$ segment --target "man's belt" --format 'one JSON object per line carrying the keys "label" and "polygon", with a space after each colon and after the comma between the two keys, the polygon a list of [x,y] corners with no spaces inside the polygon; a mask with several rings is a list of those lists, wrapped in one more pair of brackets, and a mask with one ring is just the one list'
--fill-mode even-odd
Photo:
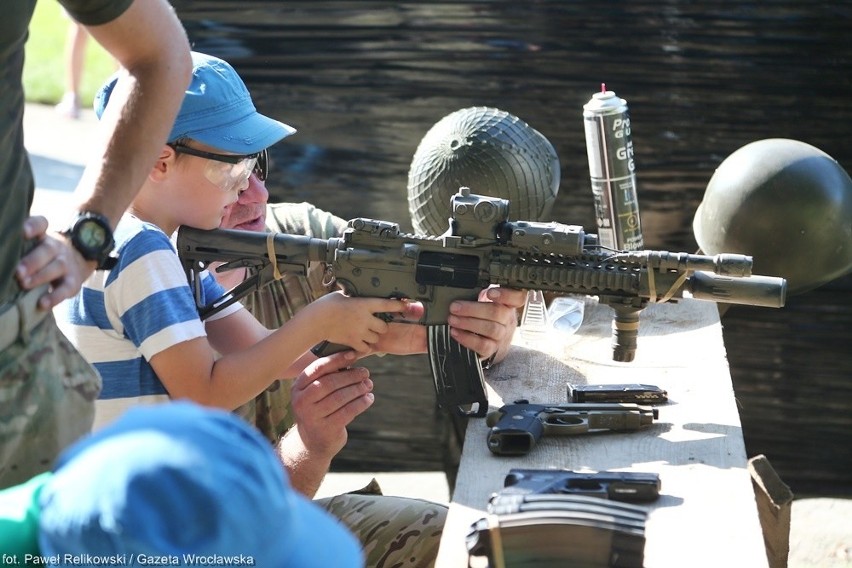
{"label": "man's belt", "polygon": [[28,341],[29,333],[49,315],[51,310],[39,310],[37,306],[38,300],[48,291],[48,285],[44,285],[27,292],[12,301],[0,305],[0,351],[4,351],[21,338]]}

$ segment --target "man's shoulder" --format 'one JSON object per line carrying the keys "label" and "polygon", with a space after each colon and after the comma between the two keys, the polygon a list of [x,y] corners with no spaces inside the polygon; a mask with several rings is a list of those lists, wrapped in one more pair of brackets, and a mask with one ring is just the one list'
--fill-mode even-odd
{"label": "man's shoulder", "polygon": [[318,208],[307,202],[299,203],[276,203],[267,205],[267,226],[270,231],[304,235],[320,238],[328,238],[340,235],[346,226],[346,220]]}

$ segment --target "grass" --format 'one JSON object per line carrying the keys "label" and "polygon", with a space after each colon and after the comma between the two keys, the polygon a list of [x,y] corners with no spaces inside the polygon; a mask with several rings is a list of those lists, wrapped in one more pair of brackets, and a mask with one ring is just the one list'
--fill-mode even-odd
{"label": "grass", "polygon": [[[23,81],[27,102],[54,104],[60,100],[64,91],[65,77],[64,51],[66,37],[70,21],[64,14],[58,2],[42,1],[36,3],[35,11],[30,27],[30,36],[26,46],[26,54]],[[81,104],[86,108],[91,108],[93,96],[106,78],[114,72],[115,64],[111,56],[96,42],[90,38],[88,42],[80,92]]]}

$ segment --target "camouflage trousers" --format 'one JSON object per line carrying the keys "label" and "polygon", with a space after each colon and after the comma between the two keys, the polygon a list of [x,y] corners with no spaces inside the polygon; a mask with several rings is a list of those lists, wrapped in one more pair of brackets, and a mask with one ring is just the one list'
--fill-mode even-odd
{"label": "camouflage trousers", "polygon": [[52,314],[47,314],[41,322],[8,346],[0,346],[0,489],[21,483],[40,473],[50,470],[57,455],[66,447],[91,430],[94,414],[94,402],[101,390],[101,379],[92,366],[86,362],[58,328]]}
{"label": "camouflage trousers", "polygon": [[448,510],[446,506],[428,501],[409,498],[381,495],[378,484],[374,481],[363,490],[314,501],[344,523],[363,544],[367,568],[430,568],[434,566],[441,536]]}
{"label": "camouflage trousers", "polygon": [[236,414],[257,428],[274,446],[280,439],[295,423],[291,403],[291,390],[292,380],[276,380],[263,392],[253,399],[235,410]]}
{"label": "camouflage trousers", "polygon": [[[447,511],[445,506],[423,500],[382,495],[379,487],[375,480],[365,488],[355,492],[313,501],[343,522],[362,543],[368,568],[428,568],[434,566]],[[274,444],[293,423],[293,416],[290,407],[290,381],[277,381],[272,387],[235,412],[254,425]]]}

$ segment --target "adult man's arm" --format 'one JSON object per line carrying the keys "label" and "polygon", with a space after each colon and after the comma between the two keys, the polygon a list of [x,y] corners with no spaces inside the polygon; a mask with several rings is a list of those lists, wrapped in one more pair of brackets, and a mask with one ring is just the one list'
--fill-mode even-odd
{"label": "adult man's arm", "polygon": [[347,426],[373,404],[372,382],[366,368],[350,367],[356,357],[354,352],[342,352],[318,360],[310,365],[293,382],[291,393],[294,412],[298,417],[296,423],[278,443],[279,456],[290,478],[291,485],[310,499],[314,496],[330,466],[332,458],[344,447],[348,439]]}
{"label": "adult man's arm", "polygon": [[77,189],[81,209],[93,209],[105,215],[116,224],[148,174],[171,129],[189,83],[192,66],[188,41],[182,26],[167,0],[135,0],[121,16],[108,23],[86,27],[90,33],[117,61],[126,73],[118,83],[101,122],[103,126],[103,159],[89,164]]}
{"label": "adult man's arm", "polygon": [[[127,75],[119,83],[121,91],[114,94],[111,101],[120,93],[123,104],[110,104],[101,125],[102,139],[77,188],[78,210],[94,211],[105,215],[114,227],[138,191],[167,138],[189,82],[191,71],[189,44],[182,26],[166,0],[135,0],[122,15],[107,23],[86,26],[91,35],[117,60]],[[53,283],[52,290],[41,299],[40,306],[46,309],[75,294],[83,281],[95,269],[95,262],[86,262],[64,237],[55,236],[65,242],[66,247],[57,247],[55,242],[44,240],[25,257],[18,266],[17,275],[23,287],[30,289],[45,283]],[[27,234],[41,234],[38,230],[24,228]]]}
{"label": "adult man's arm", "polygon": [[[342,352],[318,360],[308,366],[292,385],[291,394],[296,423],[278,443],[279,456],[289,475],[291,484],[307,497],[313,497],[329,469],[333,458],[345,445],[348,439],[347,426],[359,415],[367,410],[373,403],[372,383],[367,368],[349,367],[355,360],[354,352]],[[526,291],[507,289],[493,288],[483,294],[480,302],[459,302],[453,312],[464,327],[453,330],[454,337],[468,347],[479,352],[495,353],[497,362],[506,356],[517,322],[517,308],[522,307],[526,296]],[[400,333],[397,337],[399,352],[413,353],[426,350],[426,340],[423,326],[398,324]]]}

